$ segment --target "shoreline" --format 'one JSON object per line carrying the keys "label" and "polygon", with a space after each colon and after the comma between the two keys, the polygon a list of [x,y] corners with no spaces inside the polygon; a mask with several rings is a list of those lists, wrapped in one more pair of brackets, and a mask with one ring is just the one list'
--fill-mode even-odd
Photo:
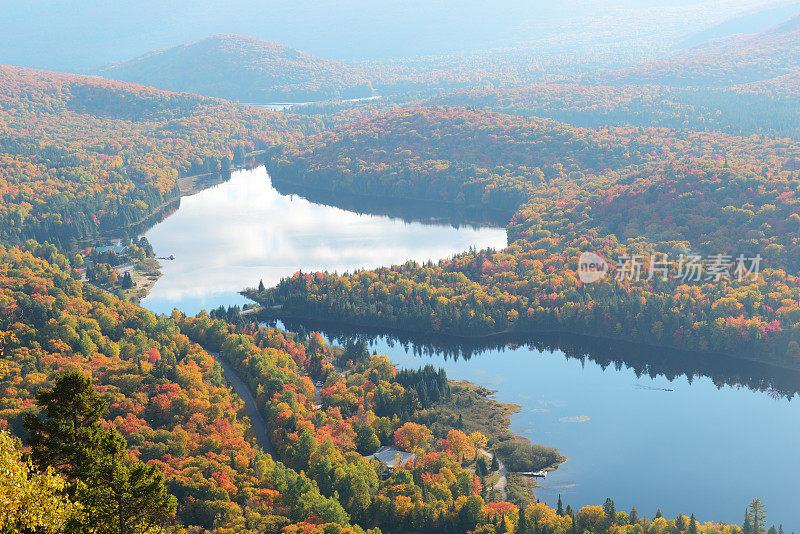
{"label": "shoreline", "polygon": [[[245,163],[238,165],[233,165],[228,169],[179,177],[175,183],[180,194],[156,207],[153,212],[139,220],[123,227],[119,227],[90,238],[91,241],[100,240],[120,239],[125,234],[127,230],[140,228],[150,223],[157,224],[156,218],[163,220],[174,213],[173,207],[179,207],[182,199],[199,193],[216,185],[222,184],[229,180],[233,172],[264,165],[264,163],[255,162],[251,160],[266,153],[265,149],[244,154]],[[136,273],[140,275],[134,280],[135,285],[132,289],[122,290],[122,299],[138,304],[149,295],[153,287],[162,275],[161,265],[156,258],[150,258],[144,261],[152,260],[156,263],[145,273]],[[142,286],[137,285],[139,281],[145,281]],[[136,276],[134,270],[131,276]]]}
{"label": "shoreline", "polygon": [[508,343],[524,344],[527,338],[534,336],[556,335],[573,337],[580,340],[609,342],[632,349],[647,350],[657,349],[681,354],[685,356],[697,355],[720,360],[735,360],[739,362],[761,365],[774,369],[800,373],[800,368],[780,363],[719,352],[684,349],[663,345],[658,345],[593,334],[578,333],[568,330],[548,329],[526,330],[510,329],[484,334],[457,334],[441,332],[429,332],[419,329],[390,326],[384,327],[340,319],[323,318],[282,312],[270,313],[268,308],[252,296],[248,290],[241,290],[239,294],[257,303],[260,308],[258,315],[266,319],[304,321],[356,329],[375,330],[380,335],[400,334],[408,336],[427,336],[434,340],[444,342],[474,342],[504,340]]}
{"label": "shoreline", "polygon": [[134,284],[133,288],[126,290],[122,290],[122,295],[124,299],[139,305],[141,305],[141,300],[147,297],[155,284],[160,278],[162,274],[161,269],[162,266],[156,258],[148,258],[135,264],[131,272]]}
{"label": "shoreline", "polygon": [[[384,195],[373,193],[359,193],[346,191],[338,189],[316,186],[284,179],[272,174],[269,174],[274,188],[283,194],[277,186],[293,190],[287,193],[297,195],[313,202],[342,207],[331,203],[320,202],[306,195],[314,195],[319,194],[336,195],[351,201],[359,200],[363,201],[382,202],[392,206],[394,202],[403,201],[474,214],[481,213],[489,216],[488,222],[464,222],[476,226],[490,226],[503,229],[508,231],[508,226],[519,207],[510,210],[477,204],[460,204],[454,201],[445,199],[434,199],[416,196]],[[368,210],[363,213],[382,215],[376,210]],[[269,162],[264,164],[269,173]],[[343,207],[349,211],[355,211]]]}
{"label": "shoreline", "polygon": [[[728,359],[766,366],[770,368],[800,373],[800,368],[779,362],[763,360],[744,356],[719,352],[695,350],[629,340],[598,334],[585,334],[568,330],[548,329],[538,329],[522,330],[509,328],[501,331],[473,335],[438,332],[431,332],[420,329],[401,327],[383,327],[361,323],[344,319],[333,319],[286,313],[269,313],[269,309],[252,296],[252,290],[242,289],[239,294],[257,303],[261,308],[258,314],[258,318],[281,319],[326,323],[338,326],[379,330],[383,334],[395,333],[408,335],[425,336],[453,342],[475,342],[501,340],[525,342],[525,337],[541,335],[560,335],[573,337],[582,340],[600,340],[642,350],[656,349],[681,353],[685,355],[700,355],[720,360]],[[210,187],[223,183],[229,179],[232,172],[244,169],[265,166],[269,173],[268,162],[253,162],[252,159],[265,154],[265,150],[245,154],[245,160],[251,160],[216,173],[204,173],[179,178],[176,185],[181,192],[180,196],[158,208],[162,214],[165,207],[179,202],[181,198],[196,194]],[[320,188],[278,179],[270,174],[273,184],[280,184],[321,193],[338,194],[334,190]],[[148,296],[153,286],[161,276],[160,269],[156,278],[142,288],[139,300]],[[459,207],[451,201],[427,199],[428,203],[444,207]],[[358,197],[389,200],[396,197],[361,194]],[[160,213],[156,212],[146,217],[143,221],[151,219]],[[503,210],[491,210],[496,216]],[[460,206],[468,209],[477,207],[473,206]],[[200,180],[205,177],[213,178],[213,180]],[[291,193],[302,195],[302,191]]]}

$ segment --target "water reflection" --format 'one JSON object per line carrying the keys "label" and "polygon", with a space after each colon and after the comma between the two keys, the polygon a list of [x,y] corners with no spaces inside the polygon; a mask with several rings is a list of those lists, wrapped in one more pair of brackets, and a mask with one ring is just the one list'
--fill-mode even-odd
{"label": "water reflection", "polygon": [[[401,367],[418,367],[428,362],[444,368],[451,378],[469,380],[497,390],[498,400],[520,404],[522,410],[512,418],[512,430],[536,442],[559,448],[569,459],[537,489],[537,497],[554,506],[559,494],[574,507],[601,503],[610,495],[620,510],[636,506],[641,513],[652,516],[659,507],[666,516],[695,512],[699,520],[741,521],[741,511],[754,496],[763,499],[770,509],[770,522],[783,522],[786,531],[800,531],[800,518],[796,512],[800,463],[795,459],[800,446],[800,403],[790,402],[800,390],[798,374],[750,362],[643,347],[574,336],[550,335],[471,342],[432,336],[412,336],[308,322],[306,327],[322,331],[332,341],[354,336],[367,337],[375,351],[386,354]],[[316,204],[300,197],[282,195],[272,187],[264,168],[234,173],[228,182],[181,200],[179,210],[146,233],[159,256],[175,255],[177,260],[163,262],[163,276],[143,304],[155,312],[169,312],[174,306],[187,313],[245,302],[237,291],[262,279],[267,286],[299,270],[347,270],[446,257],[472,246],[502,248],[507,240],[503,229],[460,225],[457,212],[434,222],[422,211],[429,224],[379,216],[359,214]],[[332,200],[360,211],[382,211],[354,197]],[[298,324],[286,321],[291,330]]]}
{"label": "water reflection", "polygon": [[267,287],[300,270],[344,271],[398,264],[410,259],[422,262],[444,258],[472,247],[504,248],[506,244],[505,230],[501,228],[458,224],[433,224],[375,215],[360,214],[333,207],[316,204],[298,196],[285,196],[273,188],[265,168],[236,171],[229,181],[182,199],[177,211],[145,234],[159,256],[175,255],[175,261],[162,261],[162,276],[142,304],[153,312],[166,313],[175,307],[192,314],[221,305],[243,304],[246,300],[236,293],[246,287],[254,287],[261,279]]}
{"label": "water reflection", "polygon": [[333,322],[285,319],[266,323],[274,325],[279,323],[293,332],[301,325],[308,330],[324,332],[329,341],[342,345],[349,339],[363,339],[370,344],[380,342],[391,348],[398,347],[404,352],[419,357],[434,357],[446,360],[468,360],[481,357],[489,358],[496,352],[523,350],[540,353],[562,353],[565,357],[598,365],[602,370],[612,368],[618,371],[629,368],[637,377],[664,378],[670,382],[683,377],[690,385],[696,377],[707,377],[718,387],[743,387],[775,397],[784,397],[790,400],[800,392],[800,372],[753,361],[729,358],[724,356],[659,348],[574,334],[552,333],[517,335],[506,335],[476,340],[429,334],[413,334],[394,332],[388,335],[386,331],[372,328],[353,327]]}
{"label": "water reflection", "polygon": [[275,181],[271,183],[279,193],[286,195],[299,195],[312,202],[333,206],[355,213],[371,215],[385,215],[390,217],[436,225],[447,225],[457,228],[468,226],[486,226],[505,227],[514,214],[513,210],[488,209],[475,207],[463,207],[443,202],[416,199],[408,202],[401,202],[389,197],[381,198],[364,195],[339,194],[294,183]]}
{"label": "water reflection", "polygon": [[[376,352],[386,354],[400,367],[416,368],[428,363],[444,368],[451,378],[471,381],[496,390],[498,400],[521,405],[520,412],[511,417],[511,430],[535,442],[558,448],[568,459],[536,489],[536,497],[554,507],[559,497],[574,507],[600,503],[612,496],[619,511],[634,507],[651,518],[659,507],[666,517],[694,513],[701,521],[741,522],[742,509],[756,496],[769,505],[770,521],[782,522],[787,532],[800,529],[800,518],[796,512],[800,463],[795,459],[800,446],[800,403],[791,401],[800,390],[798,374],[755,363],[573,336],[545,335],[521,339],[499,338],[486,342],[458,342],[435,336],[406,336],[304,321],[306,329],[319,330],[331,341],[342,341],[349,337],[364,337]],[[298,328],[298,322],[285,321],[286,328]]]}

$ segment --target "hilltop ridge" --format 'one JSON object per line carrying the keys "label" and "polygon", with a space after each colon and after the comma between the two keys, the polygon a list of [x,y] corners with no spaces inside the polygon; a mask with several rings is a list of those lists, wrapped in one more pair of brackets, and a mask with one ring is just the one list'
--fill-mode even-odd
{"label": "hilltop ridge", "polygon": [[188,92],[247,102],[264,103],[268,102],[318,100],[330,98],[351,98],[372,96],[372,88],[369,80],[360,70],[338,62],[317,57],[286,46],[252,37],[230,34],[217,34],[201,40],[147,53],[132,59],[101,68],[95,73],[107,78],[139,83],[177,92]]}

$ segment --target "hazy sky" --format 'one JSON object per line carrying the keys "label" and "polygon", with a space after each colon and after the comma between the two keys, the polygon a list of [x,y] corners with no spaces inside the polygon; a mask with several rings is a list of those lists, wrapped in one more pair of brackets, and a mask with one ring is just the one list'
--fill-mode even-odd
{"label": "hazy sky", "polygon": [[675,33],[696,31],[746,11],[782,3],[775,0],[564,0],[557,2],[538,0],[393,0],[297,0],[289,1],[261,0],[3,0],[0,22],[0,62],[60,70],[76,71],[134,57],[150,50],[172,46],[218,33],[241,33],[279,42],[320,56],[334,58],[366,58],[468,51],[536,41],[549,35],[559,39],[604,32],[610,36],[665,31]]}

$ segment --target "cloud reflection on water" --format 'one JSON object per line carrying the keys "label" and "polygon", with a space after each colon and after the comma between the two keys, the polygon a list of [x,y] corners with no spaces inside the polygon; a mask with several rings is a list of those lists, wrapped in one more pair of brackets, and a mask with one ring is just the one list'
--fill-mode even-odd
{"label": "cloud reflection on water", "polygon": [[196,313],[201,307],[242,301],[236,294],[241,288],[257,285],[260,279],[268,286],[298,271],[326,270],[339,272],[397,264],[412,259],[420,262],[445,258],[473,246],[477,248],[504,248],[507,242],[505,230],[500,228],[453,227],[448,225],[432,225],[380,216],[359,214],[332,207],[312,203],[300,197],[282,195],[273,188],[265,167],[235,172],[229,181],[182,199],[178,211],[145,233],[159,256],[175,255],[175,261],[162,261],[162,275],[143,305],[156,312],[167,312],[175,306],[188,313]]}

